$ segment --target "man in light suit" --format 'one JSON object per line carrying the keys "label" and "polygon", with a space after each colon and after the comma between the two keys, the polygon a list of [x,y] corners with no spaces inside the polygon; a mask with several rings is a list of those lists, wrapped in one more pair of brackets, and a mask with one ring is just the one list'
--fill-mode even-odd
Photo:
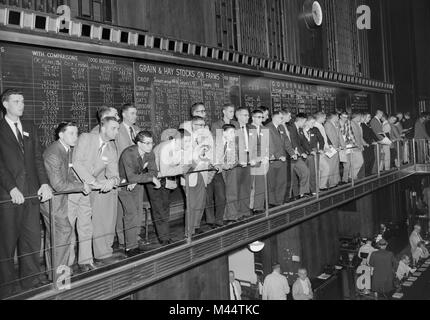
{"label": "man in light suit", "polygon": [[[361,119],[361,113],[354,113],[351,120],[346,119],[343,127],[345,134],[344,139],[346,144],[356,148],[348,150],[350,152],[347,156],[347,161],[344,165],[343,180],[346,183],[351,179],[357,180],[358,174],[364,162],[362,151],[364,150],[364,146],[363,135],[360,123]],[[341,117],[346,117],[343,113]]]}
{"label": "man in light suit", "polygon": [[[47,232],[46,237],[46,247],[50,249],[46,251],[47,267],[56,270],[58,266],[72,266],[74,261],[74,248],[73,244],[76,219],[70,219],[69,212],[69,196],[68,194],[53,196],[52,202],[51,213],[49,210],[49,203],[42,204],[41,210]],[[55,192],[66,192],[75,191],[78,195],[80,190],[83,194],[87,195],[91,192],[91,188],[77,179],[73,172],[72,163],[73,148],[76,144],[78,140],[78,128],[74,122],[62,122],[56,130],[56,136],[57,140],[48,147],[43,154],[45,168],[51,185]],[[88,196],[85,207],[81,201],[81,211],[77,214],[79,217],[78,229],[79,239],[79,264],[81,269],[86,268],[84,271],[91,269],[95,269],[92,259],[92,249],[91,242],[92,234],[91,209]],[[51,218],[55,224],[55,260],[51,266]],[[70,207],[70,212],[74,210]],[[86,218],[83,222],[82,217]]]}
{"label": "man in light suit", "polygon": [[411,234],[409,238],[409,242],[411,247],[411,253],[413,254],[416,250],[418,246],[418,242],[419,244],[422,240],[422,238],[420,234],[421,232],[421,227],[419,224],[415,224],[417,225],[414,225],[414,229]]}
{"label": "man in light suit", "polygon": [[[378,142],[382,141],[386,136],[383,131],[383,124],[382,119],[384,115],[384,112],[380,110],[377,110],[375,116],[370,122],[370,126],[378,139]],[[379,159],[383,159],[384,154],[383,149],[384,145],[379,148],[380,150],[379,155]],[[381,166],[381,163],[377,163],[377,161],[375,161],[373,172],[377,171],[378,166]],[[378,159],[377,155],[376,154],[378,149],[376,147],[375,150],[375,158]]]}
{"label": "man in light suit", "polygon": [[333,188],[337,186],[340,182],[340,178],[339,165],[340,167],[339,151],[345,147],[343,139],[340,133],[339,124],[339,116],[336,114],[330,114],[327,116],[327,120],[324,126],[328,140],[330,146],[337,150],[337,153],[333,157],[328,159],[329,167],[328,187]]}
{"label": "man in light suit", "polygon": [[[140,221],[142,206],[144,184],[147,185],[149,196],[155,200],[161,200],[150,196],[153,194],[152,183],[157,190],[162,186],[157,178],[158,172],[155,160],[155,156],[152,151],[153,145],[152,133],[145,131],[140,131],[135,138],[136,144],[125,149],[120,158],[119,163],[119,171],[122,181],[132,184],[133,190],[126,190],[120,191],[120,197],[124,210],[124,223],[126,246],[126,254],[130,257],[140,253],[141,252],[138,245],[138,235],[140,231],[141,219]],[[158,233],[159,231],[159,222],[156,216],[154,222]]]}
{"label": "man in light suit", "polygon": [[[25,290],[45,284],[46,280],[40,277],[41,271],[39,258],[40,246],[40,203],[50,200],[53,196],[43,162],[40,144],[36,128],[32,122],[25,122],[20,120],[24,111],[24,98],[22,92],[16,89],[8,89],[1,95],[1,100],[5,117],[0,120],[0,201],[10,201],[0,205],[0,299],[11,295],[14,291],[14,285],[18,284],[15,280],[14,256],[16,248],[18,252],[21,284]],[[39,195],[40,199],[25,200],[25,196]]]}
{"label": "man in light suit", "polygon": [[242,292],[240,283],[235,277],[235,273],[232,271],[230,271],[229,274],[229,282],[230,296],[230,300],[242,300],[241,296]]}
{"label": "man in light suit", "polygon": [[[119,132],[115,140],[115,144],[118,152],[118,157],[120,157],[125,149],[131,146],[135,145],[135,139],[140,130],[136,125],[137,117],[137,110],[135,106],[131,104],[124,104],[121,109],[121,113],[122,121],[120,125]],[[129,186],[120,189],[118,192],[119,201],[118,202],[117,217],[116,232],[120,246],[125,246],[125,234],[127,231],[124,224],[124,219],[126,219],[126,215],[125,210],[127,205],[124,201],[129,201],[131,196],[136,204],[139,199],[141,206],[138,212],[143,213],[142,203],[144,196],[144,191],[143,187],[133,188],[133,186]],[[135,217],[135,219],[141,219],[141,214]],[[127,247],[127,249],[131,250]]]}
{"label": "man in light suit", "polygon": [[115,232],[117,201],[117,196],[112,196],[111,191],[120,184],[118,168],[118,156],[115,146],[112,142],[117,136],[119,129],[119,124],[117,119],[113,117],[107,117],[102,119],[99,133],[82,134],[75,149],[73,164],[77,175],[83,182],[88,184],[95,189],[100,189],[100,191],[93,191],[90,195],[93,217],[93,241],[94,257],[104,263],[110,263],[116,261],[112,258],[113,252],[112,246]]}
{"label": "man in light suit", "polygon": [[298,278],[293,285],[292,292],[292,293],[294,300],[312,300],[313,298],[313,293],[311,284],[309,279],[307,275],[307,270],[301,267],[298,271]]}
{"label": "man in light suit", "polygon": [[287,300],[287,296],[290,292],[290,288],[286,277],[281,274],[281,267],[279,263],[276,263],[272,266],[273,272],[267,276],[264,281],[263,288],[263,300]]}

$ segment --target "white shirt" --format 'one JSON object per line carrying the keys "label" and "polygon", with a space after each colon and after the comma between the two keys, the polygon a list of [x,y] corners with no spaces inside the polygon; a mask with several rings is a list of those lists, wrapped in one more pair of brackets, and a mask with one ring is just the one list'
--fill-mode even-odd
{"label": "white shirt", "polygon": [[240,125],[241,126],[240,129],[243,134],[244,134],[245,146],[245,151],[248,152],[249,150],[249,140],[248,133],[249,135],[247,127],[245,124],[244,126]]}
{"label": "white shirt", "polygon": [[273,272],[267,276],[264,281],[263,288],[263,300],[287,300],[287,294],[291,291],[286,277],[276,272]]}
{"label": "white shirt", "polygon": [[24,136],[23,134],[23,130],[21,122],[18,118],[18,121],[16,122],[12,121],[6,114],[5,119],[6,121],[9,125],[17,140],[19,141],[17,136],[15,123],[18,123],[18,128],[21,133],[22,136]]}
{"label": "white shirt", "polygon": [[60,140],[62,139],[59,139],[59,141],[66,151],[67,152],[69,152],[70,147],[69,147]]}
{"label": "white shirt", "polygon": [[240,284],[236,279],[233,283],[229,282],[230,294],[230,300],[241,300],[241,291]]}
{"label": "white shirt", "polygon": [[399,280],[401,280],[406,276],[408,276],[411,271],[411,268],[402,261],[400,261],[398,267],[396,274],[396,275]]}
{"label": "white shirt", "polygon": [[303,289],[303,293],[306,295],[309,295],[310,291],[307,280],[306,278],[305,280],[299,279]]}
{"label": "white shirt", "polygon": [[131,128],[135,136],[136,136],[136,133],[133,127],[128,125],[127,125],[124,121],[123,124],[127,131],[128,136],[129,136],[131,141],[133,141],[131,136],[130,129]]}

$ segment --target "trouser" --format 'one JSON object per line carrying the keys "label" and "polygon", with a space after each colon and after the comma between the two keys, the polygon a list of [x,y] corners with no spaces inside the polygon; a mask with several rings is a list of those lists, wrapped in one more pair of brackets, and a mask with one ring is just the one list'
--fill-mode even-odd
{"label": "trouser", "polygon": [[292,162],[292,172],[293,170],[292,178],[292,182],[293,196],[297,196],[306,194],[310,192],[310,183],[309,185],[310,177],[310,173],[309,169],[306,164],[301,158],[297,160]]}
{"label": "trouser", "polygon": [[92,192],[90,195],[93,214],[93,241],[94,257],[97,259],[103,259],[111,257],[113,253],[112,247],[115,233],[117,214],[117,204],[118,198],[117,191],[113,190],[107,193]]}
{"label": "trouser", "polygon": [[310,192],[312,193],[316,193],[316,180],[317,182],[316,171],[315,163],[316,161],[315,156],[311,155],[309,155],[306,160],[305,162],[309,170],[309,184]]}
{"label": "trouser", "polygon": [[155,228],[160,242],[164,242],[170,240],[170,228],[169,224],[170,214],[170,196],[171,190],[165,188],[166,183],[166,179],[161,179],[161,188],[155,190],[155,186],[152,184],[147,184],[146,188],[151,206],[152,216],[152,221]]}
{"label": "trouser", "polygon": [[390,145],[382,145],[381,148],[382,152],[382,156],[380,164],[380,167],[381,171],[386,170],[390,170],[391,166],[391,158],[390,149]]}
{"label": "trouser", "polygon": [[[121,210],[117,212],[117,223],[116,227],[117,231],[118,239],[125,239],[125,247],[127,251],[138,247],[138,242],[141,224],[141,215],[143,208],[143,197],[144,189],[143,185],[136,185],[132,191],[128,191],[125,187],[118,191],[119,196],[118,207],[121,207]],[[120,223],[118,226],[118,220]]]}
{"label": "trouser", "polygon": [[365,176],[370,176],[374,174],[373,170],[375,161],[375,153],[374,149],[376,149],[376,147],[372,146],[368,146],[370,147],[364,147],[363,155],[364,161],[364,166]]}
{"label": "trouser", "polygon": [[320,189],[325,189],[328,187],[328,183],[330,171],[330,167],[329,158],[326,156],[322,154],[319,158],[320,159],[319,164],[319,177],[320,175],[319,184]]}
{"label": "trouser", "polygon": [[188,198],[189,210],[189,230],[191,231],[191,235],[195,233],[196,229],[199,229],[204,210],[205,210],[206,198],[206,187],[201,173],[198,173],[197,185],[193,187],[189,187],[189,191],[186,195]]}
{"label": "trouser", "polygon": [[261,210],[265,210],[264,203],[265,205],[265,176],[263,175],[252,175],[251,178],[251,188],[250,207],[251,209],[261,211]]}
{"label": "trouser", "polygon": [[238,203],[239,218],[242,217],[247,217],[251,215],[250,208],[251,183],[250,167],[239,167],[236,168],[237,172],[237,176],[238,194],[238,199],[235,200],[239,202]]}
{"label": "trouser", "polygon": [[17,248],[19,263],[19,275],[23,289],[29,289],[40,282],[39,275],[41,271],[39,258],[41,243],[40,216],[40,204],[28,200],[23,204],[18,206],[10,204],[0,205],[0,298],[4,298],[10,296],[13,292],[15,286],[17,286],[14,264],[14,257],[15,251]]}
{"label": "trouser", "polygon": [[[68,216],[68,210],[62,208],[56,212],[53,211],[49,212],[49,201],[41,205],[41,212],[46,231],[45,234],[45,257],[48,270],[54,270],[56,273],[58,266],[70,266],[69,261],[73,229]],[[55,243],[55,248],[53,248],[51,242],[52,232],[51,218],[55,226],[55,233],[54,237]],[[55,249],[55,260],[52,265],[52,250]],[[62,196],[53,197],[52,201],[58,200],[57,197],[63,197],[68,198],[67,194]]]}
{"label": "trouser", "polygon": [[222,225],[223,221],[226,204],[226,200],[225,187],[224,179],[222,173],[216,173],[211,183],[207,186],[206,191],[207,191],[206,206],[205,213],[206,211],[206,222],[210,224],[215,224]]}
{"label": "trouser", "polygon": [[239,217],[238,203],[237,201],[239,196],[237,180],[237,176],[238,168],[233,169],[228,171],[224,171],[223,174],[225,184],[226,206],[224,216],[224,220],[237,220],[240,216]]}
{"label": "trouser", "polygon": [[78,236],[78,264],[88,264],[93,262],[92,241],[93,233],[92,210],[90,200],[90,196],[86,196],[82,194],[70,194],[68,197],[68,218],[73,230],[70,245],[69,266],[73,265],[75,260],[75,254],[76,232]]}
{"label": "trouser", "polygon": [[287,189],[287,171],[286,173],[287,168],[286,163],[282,162],[276,162],[269,165],[269,170],[267,176],[268,189],[269,203],[271,205],[278,206],[283,204],[284,202]]}
{"label": "trouser", "polygon": [[355,150],[347,155],[347,160],[348,161],[343,163],[344,167],[343,176],[343,182],[348,183],[349,179],[357,180],[358,174],[360,170],[363,165],[363,156],[361,151],[355,151]]}
{"label": "trouser", "polygon": [[335,187],[339,184],[340,180],[340,176],[339,169],[340,164],[339,153],[336,153],[332,158],[328,159],[329,167],[328,183],[328,187],[331,188]]}
{"label": "trouser", "polygon": [[416,140],[416,158],[417,164],[425,164],[427,161],[429,154],[428,146],[428,142],[425,140]]}

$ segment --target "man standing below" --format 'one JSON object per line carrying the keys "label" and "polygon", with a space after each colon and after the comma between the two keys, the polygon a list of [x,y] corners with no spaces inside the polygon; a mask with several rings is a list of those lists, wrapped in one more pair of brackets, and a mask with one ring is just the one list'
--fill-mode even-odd
{"label": "man standing below", "polygon": [[417,149],[416,160],[418,164],[422,164],[427,162],[429,157],[428,142],[430,140],[430,136],[428,134],[426,129],[425,124],[427,121],[427,115],[423,114],[421,114],[415,124],[414,138],[416,141]]}
{"label": "man standing below", "polygon": [[[41,232],[40,227],[40,204],[51,199],[53,195],[48,183],[48,178],[44,166],[36,128],[31,122],[20,121],[24,111],[24,98],[22,92],[16,89],[7,89],[1,96],[2,105],[4,109],[5,117],[0,120],[0,200],[11,200],[11,202],[0,204],[0,299],[12,295],[15,278],[14,257],[15,249],[18,249],[20,276],[23,289],[30,289],[44,284],[44,280],[39,277],[41,273],[39,257]],[[37,194],[40,199],[25,200],[24,196],[33,196]]]}
{"label": "man standing below", "polygon": [[240,283],[235,277],[235,273],[232,271],[230,271],[229,274],[229,280],[230,296],[230,300],[242,300],[241,297],[241,287]]}
{"label": "man standing below", "polygon": [[286,277],[281,274],[281,267],[279,263],[276,263],[272,266],[273,272],[267,276],[264,281],[263,288],[263,300],[287,300],[287,296],[290,292],[290,288]]}
{"label": "man standing below", "polygon": [[[115,144],[118,152],[118,157],[120,157],[125,149],[135,145],[135,139],[140,130],[136,125],[137,117],[137,110],[135,106],[131,104],[124,104],[121,109],[121,115],[122,121],[120,125],[119,132],[115,140]],[[143,203],[143,199],[145,196],[143,186],[136,188],[132,185],[120,189],[118,192],[119,199],[118,204],[116,229],[119,245],[124,246],[125,245],[124,236],[127,231],[124,220],[126,219],[125,215],[126,205],[122,199],[127,199],[128,201],[131,197],[135,199],[140,199],[139,215],[134,217],[137,220],[143,221],[141,216]],[[122,194],[125,197],[121,197]]]}
{"label": "man standing below", "polygon": [[239,123],[239,127],[236,131],[236,134],[238,142],[237,146],[239,154],[239,161],[240,167],[236,168],[237,173],[238,197],[237,201],[238,203],[238,209],[239,219],[243,219],[251,216],[250,205],[251,183],[251,173],[249,165],[250,160],[249,155],[250,150],[249,137],[249,112],[247,108],[239,108],[236,112],[236,117]]}
{"label": "man standing below", "polygon": [[113,257],[113,251],[112,247],[114,238],[116,222],[117,196],[112,196],[111,191],[120,184],[118,168],[118,157],[115,145],[112,141],[115,140],[119,130],[119,124],[117,119],[113,117],[107,117],[102,119],[99,133],[82,134],[75,149],[74,158],[73,162],[77,175],[84,182],[95,188],[100,187],[100,191],[93,191],[90,195],[91,205],[93,213],[92,221],[93,223],[93,241],[94,257],[104,263],[108,264],[116,261]]}
{"label": "man standing below", "polygon": [[290,134],[292,146],[298,158],[296,161],[293,161],[292,166],[293,173],[292,180],[292,184],[293,194],[296,198],[301,199],[310,194],[310,170],[306,164],[307,156],[305,148],[303,147],[299,132],[302,130],[307,119],[306,115],[301,113],[296,115],[296,118],[293,124],[289,126],[288,130]]}
{"label": "man standing below", "polygon": [[[69,204],[69,198],[77,197],[72,194],[68,194],[53,196],[50,212],[48,203],[42,204],[41,210],[47,232],[46,237],[46,247],[50,249],[46,251],[46,258],[48,267],[56,271],[59,266],[72,266],[74,261],[75,253],[74,255],[75,226],[76,220],[71,217],[71,213],[77,211],[77,217],[79,217],[78,227],[79,241],[79,263],[81,270],[86,271],[91,268],[96,268],[93,264],[91,243],[92,233],[91,210],[90,202],[88,196],[86,203],[81,200],[80,207],[75,210],[74,206]],[[75,123],[69,122],[62,122],[56,130],[56,136],[57,140],[47,148],[43,154],[45,168],[51,185],[55,192],[67,192],[74,191],[79,195],[76,191],[81,190],[80,195],[88,195],[91,191],[90,186],[78,181],[73,172],[72,164],[73,148],[76,144],[78,140],[78,128]],[[51,261],[51,219],[53,219],[55,226],[55,255],[56,261]]]}
{"label": "man standing below", "polygon": [[392,252],[386,250],[388,244],[386,240],[382,238],[378,243],[380,250],[373,252],[369,260],[369,265],[373,267],[372,286],[372,291],[385,295],[389,294],[394,288],[394,275],[397,269],[398,264]]}
{"label": "man standing below", "polygon": [[312,300],[313,298],[313,293],[311,284],[309,279],[307,275],[307,270],[304,268],[300,268],[298,271],[298,275],[299,277],[293,285],[292,292],[294,300]]}
{"label": "man standing below", "polygon": [[269,149],[269,130],[263,129],[262,125],[263,115],[262,111],[258,110],[254,110],[252,113],[252,123],[249,127],[250,131],[249,135],[250,155],[250,162],[253,166],[251,169],[251,197],[250,208],[253,209],[254,214],[262,214],[265,210],[265,187],[266,189],[265,178],[266,170],[268,163]]}
{"label": "man standing below", "polygon": [[[136,144],[125,149],[120,158],[119,163],[119,172],[121,180],[131,184],[129,190],[121,190],[119,193],[119,198],[124,209],[124,222],[126,253],[128,257],[133,256],[140,253],[138,242],[138,236],[140,231],[141,219],[140,221],[144,189],[143,184],[147,184],[150,201],[156,206],[161,204],[154,204],[161,199],[157,198],[158,193],[153,190],[158,189],[162,186],[157,178],[158,172],[155,160],[155,156],[152,151],[153,145],[152,133],[145,131],[140,131],[135,138]],[[168,222],[168,216],[166,221],[161,217],[154,214],[154,223],[159,234],[162,233],[159,226]]]}
{"label": "man standing below", "polygon": [[419,224],[415,224],[414,227],[414,229],[411,234],[409,238],[409,242],[411,247],[411,254],[414,254],[418,246],[418,242],[419,244],[423,240],[420,234],[421,232],[421,227]]}
{"label": "man standing below", "polygon": [[327,116],[327,120],[324,127],[329,141],[329,145],[337,151],[329,160],[329,164],[330,168],[329,172],[328,185],[329,188],[334,188],[339,184],[340,180],[340,174],[339,170],[340,162],[339,152],[345,148],[345,144],[340,132],[339,125],[339,118],[337,114],[330,114]]}
{"label": "man standing below", "polygon": [[409,256],[405,254],[406,255],[403,255],[400,261],[397,269],[396,274],[398,280],[401,281],[407,277],[409,276],[409,274],[415,273],[417,269],[413,268],[410,267],[410,260]]}

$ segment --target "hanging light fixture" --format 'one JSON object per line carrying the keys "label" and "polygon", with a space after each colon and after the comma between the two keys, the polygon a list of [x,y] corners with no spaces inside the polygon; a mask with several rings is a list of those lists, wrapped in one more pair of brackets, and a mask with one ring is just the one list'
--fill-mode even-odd
{"label": "hanging light fixture", "polygon": [[264,242],[258,241],[256,241],[248,245],[248,248],[251,252],[255,253],[259,253],[258,252],[262,251],[265,245]]}

